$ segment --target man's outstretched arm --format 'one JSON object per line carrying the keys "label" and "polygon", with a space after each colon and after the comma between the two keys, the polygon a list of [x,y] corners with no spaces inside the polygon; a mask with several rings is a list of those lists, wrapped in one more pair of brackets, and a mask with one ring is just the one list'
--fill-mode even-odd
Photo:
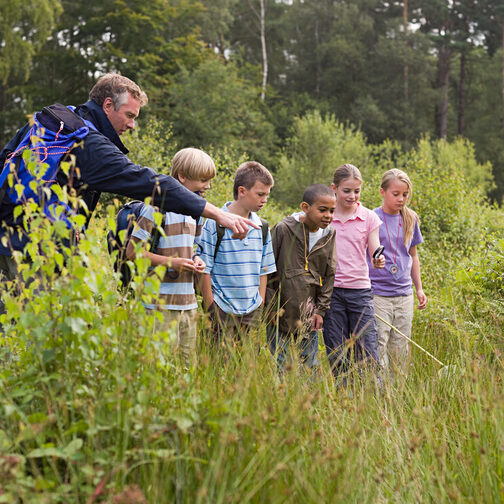
{"label": "man's outstretched arm", "polygon": [[194,193],[190,192],[175,179],[169,176],[156,173],[153,169],[132,163],[115,145],[99,133],[90,132],[84,143],[84,147],[75,150],[77,165],[80,169],[82,181],[86,183],[90,188],[102,192],[108,192],[142,200],[148,197],[152,197],[154,205],[165,211],[172,211],[196,217],[201,215],[214,220],[219,224],[232,230],[235,238],[245,238],[249,226],[257,228],[250,220],[221,210]]}

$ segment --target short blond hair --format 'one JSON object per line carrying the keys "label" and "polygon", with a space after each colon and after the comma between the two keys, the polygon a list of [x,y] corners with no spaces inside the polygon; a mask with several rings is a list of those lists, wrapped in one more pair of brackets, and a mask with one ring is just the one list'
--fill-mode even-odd
{"label": "short blond hair", "polygon": [[113,73],[107,73],[98,80],[89,93],[89,99],[95,102],[101,107],[108,96],[112,99],[114,106],[114,110],[118,110],[123,104],[127,102],[129,94],[140,103],[140,107],[148,104],[148,98],[145,92],[134,82],[128,78],[119,74]]}
{"label": "short blond hair", "polygon": [[172,161],[171,176],[178,179],[179,174],[180,175],[190,180],[208,180],[216,176],[216,168],[214,162],[210,156],[202,150],[191,147],[182,149],[175,154]]}

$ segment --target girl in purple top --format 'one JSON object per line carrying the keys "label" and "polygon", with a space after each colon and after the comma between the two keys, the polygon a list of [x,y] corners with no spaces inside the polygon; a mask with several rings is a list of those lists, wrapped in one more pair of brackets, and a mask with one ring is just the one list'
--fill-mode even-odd
{"label": "girl in purple top", "polygon": [[[419,220],[417,214],[406,206],[412,196],[412,184],[406,173],[397,169],[392,169],[383,174],[380,190],[383,201],[382,206],[373,210],[383,223],[379,231],[380,241],[385,247],[385,268],[381,270],[369,269],[376,314],[386,320],[404,334],[410,338],[412,324],[414,303],[412,286],[413,282],[419,304],[418,309],[426,308],[427,300],[422,288],[419,260],[416,247],[423,241],[419,226]],[[407,365],[408,341],[378,319],[378,345],[380,364],[385,369],[389,368],[390,360],[393,366],[406,371]]]}
{"label": "girl in purple top", "polygon": [[[378,229],[381,223],[375,213],[361,205],[359,201],[362,183],[362,177],[359,170],[351,164],[344,164],[335,171],[332,187],[336,197],[336,207],[331,225],[336,229],[336,239],[337,265],[330,307],[324,318],[323,327],[323,336],[330,364],[334,375],[347,371],[350,361],[366,359],[373,366],[378,364],[377,330],[366,256],[374,253],[380,245]],[[385,258],[381,256],[372,260],[373,267],[384,268]]]}

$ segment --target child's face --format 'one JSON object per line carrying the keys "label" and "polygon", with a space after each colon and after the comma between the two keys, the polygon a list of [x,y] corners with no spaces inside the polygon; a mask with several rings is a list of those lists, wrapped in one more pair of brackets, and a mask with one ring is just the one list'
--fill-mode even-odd
{"label": "child's face", "polygon": [[331,186],[335,194],[338,208],[344,209],[352,209],[359,200],[360,196],[362,183],[359,179],[351,178],[346,178],[336,187],[333,182]]}
{"label": "child's face", "polygon": [[191,180],[179,175],[179,180],[186,188],[192,192],[196,192],[202,197],[206,191],[210,188],[210,179],[202,180]]}
{"label": "child's face", "polygon": [[398,179],[394,179],[388,186],[386,190],[380,189],[380,193],[383,198],[383,207],[386,212],[390,214],[395,214],[399,213],[406,203],[409,195],[409,189],[408,184]]}
{"label": "child's face", "polygon": [[316,231],[320,228],[325,229],[332,221],[335,209],[336,202],[336,198],[328,195],[323,195],[318,197],[316,201],[311,205],[305,202],[302,203],[301,207],[305,214],[304,222],[312,232]]}
{"label": "child's face", "polygon": [[249,190],[242,186],[238,187],[238,200],[241,206],[248,211],[256,212],[262,209],[266,203],[272,187],[267,185],[257,180]]}

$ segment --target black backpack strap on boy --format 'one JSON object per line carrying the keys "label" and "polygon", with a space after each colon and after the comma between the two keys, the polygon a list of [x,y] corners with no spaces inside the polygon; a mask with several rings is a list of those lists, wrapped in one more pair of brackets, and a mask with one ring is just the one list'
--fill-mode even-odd
{"label": "black backpack strap on boy", "polygon": [[[214,255],[214,262],[215,260],[221,243],[225,233],[225,227],[219,224],[216,224],[216,228],[217,238],[215,246]],[[262,238],[262,242],[263,246],[265,245],[267,238],[269,227],[269,222],[264,219],[260,217],[261,224]]]}
{"label": "black backpack strap on boy", "polygon": [[[121,273],[121,280],[123,285],[128,285],[131,280],[131,272],[127,263],[126,250],[134,229],[134,225],[138,220],[145,203],[138,200],[134,200],[125,204],[119,211],[116,218],[116,232],[110,230],[107,234],[107,244],[110,255],[115,251],[118,251],[114,264],[114,270]],[[150,242],[150,252],[155,252],[159,244],[161,234],[158,229],[154,227]],[[127,230],[123,241],[120,237],[120,231]]]}

